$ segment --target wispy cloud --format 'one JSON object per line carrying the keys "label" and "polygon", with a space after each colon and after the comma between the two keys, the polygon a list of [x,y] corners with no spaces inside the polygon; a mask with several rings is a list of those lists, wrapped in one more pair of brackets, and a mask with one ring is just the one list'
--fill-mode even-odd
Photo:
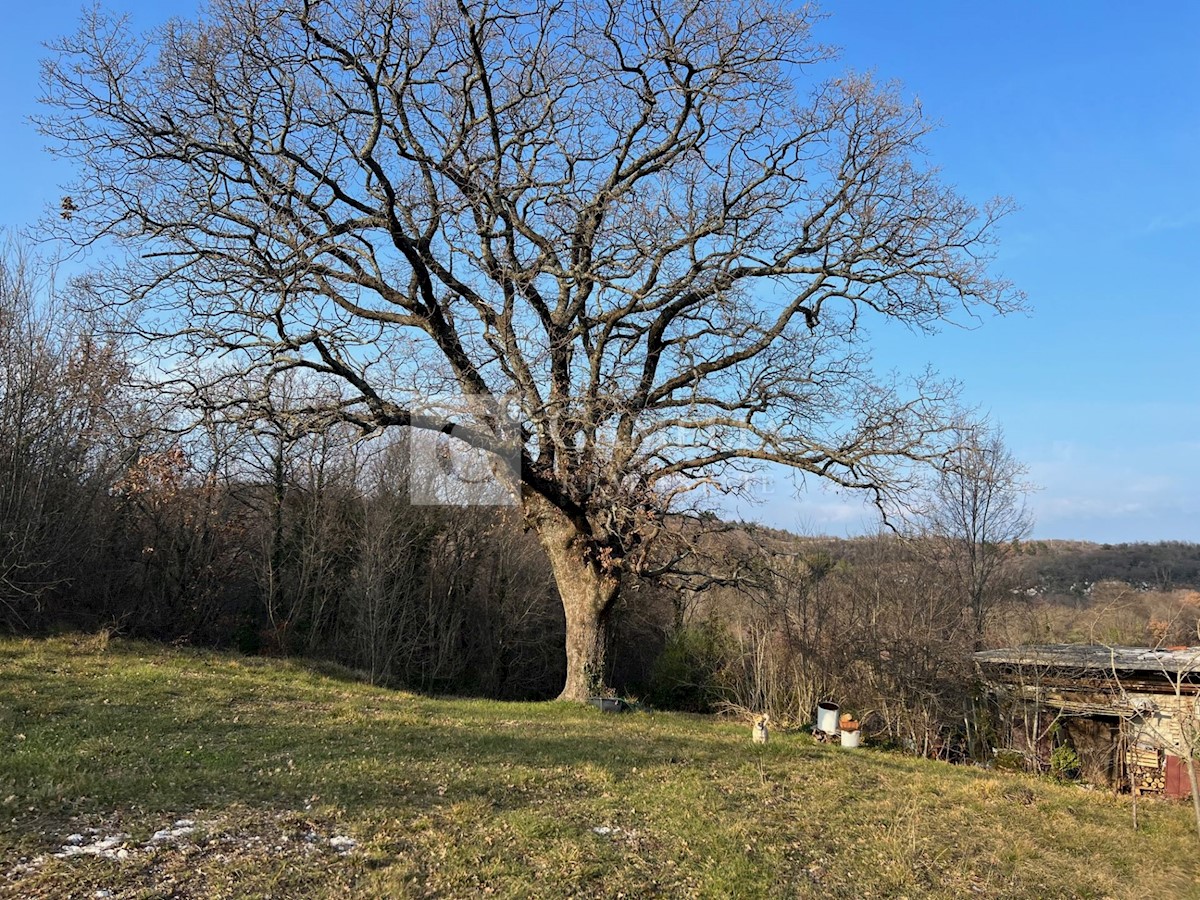
{"label": "wispy cloud", "polygon": [[1142,228],[1138,229],[1137,235],[1146,236],[1173,231],[1200,228],[1200,212],[1185,212],[1173,215],[1157,215],[1151,218]]}

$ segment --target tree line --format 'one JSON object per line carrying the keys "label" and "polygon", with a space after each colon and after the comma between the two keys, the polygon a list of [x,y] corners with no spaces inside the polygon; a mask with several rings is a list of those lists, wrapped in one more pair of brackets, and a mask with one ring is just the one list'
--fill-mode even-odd
{"label": "tree line", "polygon": [[337,659],[381,683],[509,697],[546,696],[560,689],[564,666],[556,645],[563,626],[541,550],[506,511],[411,505],[406,498],[404,445],[380,439],[365,445],[346,427],[299,433],[285,420],[286,397],[279,393],[280,409],[256,419],[187,421],[135,378],[133,358],[108,326],[79,313],[69,294],[55,289],[52,269],[11,240],[0,262],[0,626],[15,632],[106,627],[135,636],[237,647],[249,652],[300,653]]}

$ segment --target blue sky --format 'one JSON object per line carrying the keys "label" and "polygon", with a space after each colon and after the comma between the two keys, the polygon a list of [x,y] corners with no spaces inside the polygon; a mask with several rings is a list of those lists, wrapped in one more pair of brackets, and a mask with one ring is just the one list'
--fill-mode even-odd
{"label": "blue sky", "polygon": [[[942,127],[929,141],[930,156],[951,183],[976,202],[998,194],[1014,197],[1021,209],[1002,226],[997,269],[1028,293],[1032,312],[929,338],[888,332],[877,335],[879,365],[913,371],[928,363],[963,382],[965,400],[989,413],[1039,486],[1031,500],[1038,537],[1118,541],[1174,539],[1200,541],[1200,232],[1200,4],[1182,1],[1135,8],[1114,2],[897,3],[880,0],[830,0],[816,36],[843,49],[840,65],[898,81]],[[42,151],[42,140],[24,119],[36,111],[39,44],[71,29],[81,8],[76,0],[9,5],[0,37],[0,166],[5,174],[0,226],[32,224],[70,175]],[[798,499],[781,485],[744,515],[811,532],[848,534],[874,529],[874,519],[857,505],[810,489]],[[111,9],[131,12],[143,26],[197,8],[190,0],[113,0]]]}

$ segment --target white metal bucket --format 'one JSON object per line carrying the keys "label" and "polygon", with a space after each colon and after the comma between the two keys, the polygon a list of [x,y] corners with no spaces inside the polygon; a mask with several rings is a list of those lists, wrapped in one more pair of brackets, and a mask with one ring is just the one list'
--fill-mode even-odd
{"label": "white metal bucket", "polygon": [[839,732],[839,707],[835,704],[831,702],[820,702],[817,706],[817,717],[816,726],[820,731],[831,734]]}
{"label": "white metal bucket", "polygon": [[853,730],[840,730],[840,738],[841,746],[845,748],[857,748],[860,744],[860,732],[857,728]]}

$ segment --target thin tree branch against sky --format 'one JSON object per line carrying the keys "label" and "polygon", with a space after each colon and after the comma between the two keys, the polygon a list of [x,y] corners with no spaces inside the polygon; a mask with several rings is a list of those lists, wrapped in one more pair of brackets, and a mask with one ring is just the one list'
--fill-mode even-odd
{"label": "thin tree branch against sky", "polygon": [[[877,365],[914,372],[927,362],[964,383],[964,399],[990,412],[1042,490],[1031,499],[1036,536],[1108,540],[1200,539],[1200,400],[1196,397],[1194,350],[1200,327],[1200,191],[1196,147],[1200,145],[1200,7],[1172,3],[1136,17],[1115,4],[923,5],[911,9],[882,2],[830,3],[816,37],[844,49],[835,67],[874,71],[879,79],[899,79],[907,96],[918,96],[927,115],[945,126],[926,141],[946,180],[977,204],[997,193],[1012,196],[1022,208],[1002,226],[998,269],[1028,293],[1034,312],[928,338],[899,329],[875,334]],[[80,4],[51,1],[9,9],[0,42],[0,121],[6,125],[0,160],[7,177],[0,208],[0,225],[33,225],[45,206],[56,207],[71,173],[41,150],[44,141],[25,118],[37,111],[37,60],[46,53],[39,44],[74,30]],[[742,514],[784,526],[836,534],[871,529],[871,514],[813,491],[797,502],[783,483],[758,507],[745,507]],[[108,7],[132,14],[137,29],[156,24],[169,14],[192,15],[196,5],[188,0],[119,0]]]}

